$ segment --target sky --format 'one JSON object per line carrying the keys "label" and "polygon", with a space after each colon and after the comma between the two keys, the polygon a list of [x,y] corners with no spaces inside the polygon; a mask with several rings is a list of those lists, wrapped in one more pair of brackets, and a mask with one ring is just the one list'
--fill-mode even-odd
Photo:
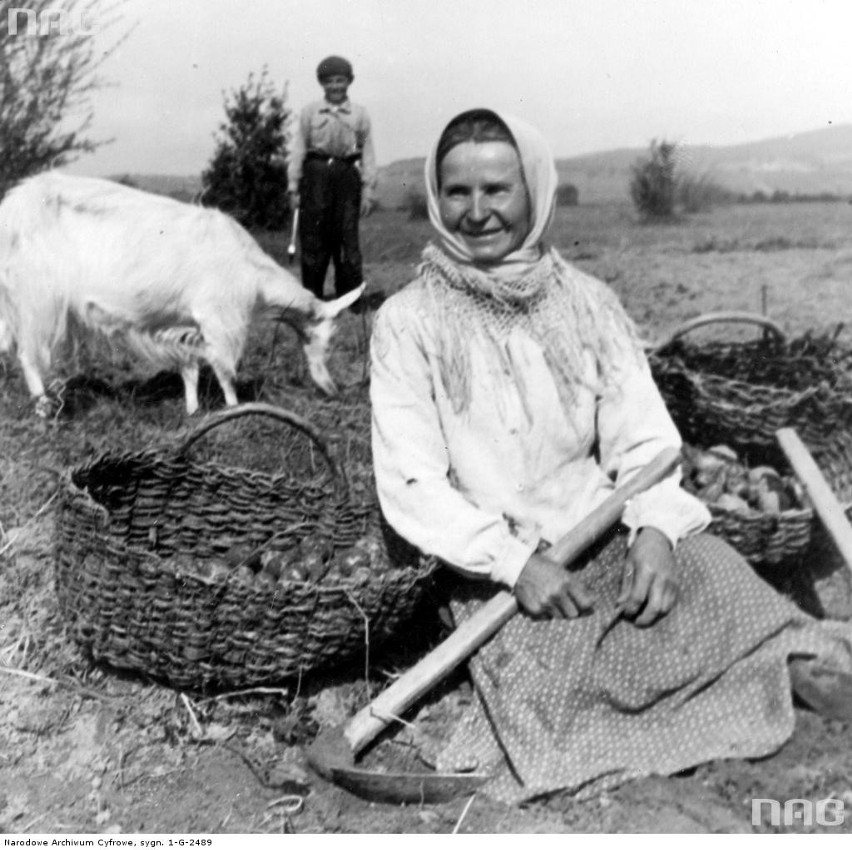
{"label": "sky", "polygon": [[133,27],[127,38],[105,62],[100,73],[111,84],[94,96],[95,119],[89,136],[114,141],[70,167],[76,173],[98,175],[125,173],[199,174],[213,154],[216,130],[224,118],[223,97],[266,67],[294,111],[322,95],[314,73],[319,60],[330,53],[346,56],[355,68],[350,98],[368,107],[379,165],[423,155],[448,118],[478,105],[511,112],[541,128],[559,158],[618,148],[645,148],[653,138],[689,144],[732,145],[852,122],[852,3],[847,0],[178,0],[124,0],[118,25],[99,28],[97,19],[86,23],[105,48],[123,28]]}

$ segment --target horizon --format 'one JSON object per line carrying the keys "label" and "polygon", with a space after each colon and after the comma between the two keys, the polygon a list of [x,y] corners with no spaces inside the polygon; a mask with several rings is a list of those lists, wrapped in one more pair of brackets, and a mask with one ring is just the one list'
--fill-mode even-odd
{"label": "horizon", "polygon": [[[719,145],[698,143],[686,146],[682,149],[723,150],[771,143],[814,134],[846,129],[852,131],[852,121],[813,130],[805,130],[758,139],[744,141],[731,145]],[[643,146],[611,148],[584,152],[565,156],[554,156],[557,163],[598,156],[614,155],[620,153],[640,153],[648,149],[648,145]],[[124,176],[142,176],[172,178],[200,177],[203,167],[196,173],[178,172],[138,171],[122,170],[103,175],[104,177],[117,178]],[[426,152],[388,162],[378,164],[379,171],[398,164],[425,160]],[[852,158],[852,150],[849,157]]]}
{"label": "horizon", "polygon": [[306,102],[322,97],[314,73],[318,60],[331,52],[348,56],[356,70],[350,97],[368,108],[373,124],[379,166],[424,156],[431,140],[451,115],[477,104],[516,114],[540,127],[559,159],[647,147],[651,140],[664,138],[687,147],[729,147],[852,124],[852,72],[846,35],[852,28],[852,9],[842,0],[717,0],[703,4],[669,0],[532,0],[521,9],[507,0],[321,0],[309,6],[298,0],[184,0],[179,5],[160,0],[123,0],[119,23],[96,33],[100,50],[131,26],[127,40],[105,61],[101,75],[115,85],[94,93],[91,140],[116,140],[68,166],[74,173],[200,174],[214,153],[214,136],[225,117],[223,94],[236,90],[265,66],[276,85],[288,91],[287,105],[295,116]]}

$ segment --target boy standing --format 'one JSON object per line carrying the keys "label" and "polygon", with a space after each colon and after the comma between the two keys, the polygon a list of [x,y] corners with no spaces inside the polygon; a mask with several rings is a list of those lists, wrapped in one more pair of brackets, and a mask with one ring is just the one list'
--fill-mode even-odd
{"label": "boy standing", "polygon": [[300,232],[302,284],[322,299],[325,276],[330,260],[334,263],[336,296],[341,296],[359,286],[363,280],[359,235],[359,215],[368,216],[372,209],[376,178],[376,164],[369,116],[364,108],[348,101],[348,89],[354,79],[352,66],[345,58],[331,55],[318,64],[317,76],[325,94],[324,100],[309,103],[302,111],[290,154],[288,169],[288,190],[292,210],[300,208]]}

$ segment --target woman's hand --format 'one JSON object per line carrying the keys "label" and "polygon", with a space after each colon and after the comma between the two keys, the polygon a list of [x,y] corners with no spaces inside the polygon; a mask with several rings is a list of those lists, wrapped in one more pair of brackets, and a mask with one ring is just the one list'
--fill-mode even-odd
{"label": "woman's hand", "polygon": [[541,555],[533,554],[526,563],[514,587],[514,593],[522,610],[534,617],[575,618],[592,608],[593,599],[580,578]]}
{"label": "woman's hand", "polygon": [[655,528],[646,527],[640,531],[626,558],[622,583],[622,589],[617,603],[626,618],[632,619],[637,626],[650,626],[672,609],[678,598],[679,583],[675,574],[675,563],[671,545],[667,537]]}

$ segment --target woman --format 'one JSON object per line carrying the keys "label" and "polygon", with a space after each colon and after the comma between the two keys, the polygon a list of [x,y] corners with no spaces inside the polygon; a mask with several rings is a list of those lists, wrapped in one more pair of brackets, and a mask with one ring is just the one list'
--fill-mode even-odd
{"label": "woman", "polygon": [[[379,497],[387,519],[408,541],[475,579],[453,603],[456,616],[463,619],[501,584],[513,590],[523,611],[477,654],[471,665],[477,700],[441,756],[441,767],[493,769],[492,796],[516,802],[562,788],[586,797],[634,776],[673,772],[719,757],[765,755],[777,749],[793,731],[788,657],[802,658],[796,673],[813,686],[805,659],[818,657],[838,668],[852,666],[852,645],[773,592],[725,543],[701,532],[710,520],[707,508],[680,488],[678,473],[631,501],[619,526],[569,571],[557,568],[542,552],[664,448],[681,442],[653,381],[635,328],[609,289],[568,264],[544,242],[553,214],[557,179],[552,156],[539,133],[519,120],[476,109],[451,120],[425,162],[429,213],[438,241],[426,249],[415,281],[385,303],[376,320],[372,343],[373,452]],[[844,712],[811,686],[810,703],[836,714]]]}

